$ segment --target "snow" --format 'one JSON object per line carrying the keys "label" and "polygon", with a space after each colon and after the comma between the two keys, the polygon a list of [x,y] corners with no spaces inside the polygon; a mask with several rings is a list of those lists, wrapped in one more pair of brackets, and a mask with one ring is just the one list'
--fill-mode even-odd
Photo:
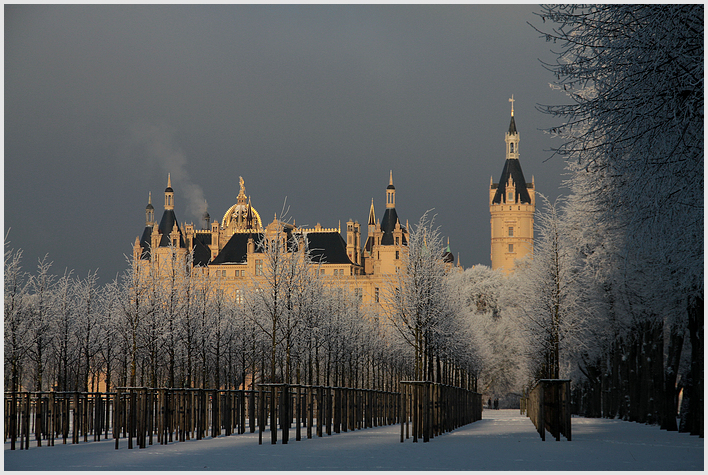
{"label": "snow", "polygon": [[530,420],[515,410],[488,410],[483,412],[483,419],[426,442],[413,443],[411,438],[400,444],[400,426],[388,426],[337,434],[296,442],[292,430],[289,445],[270,445],[270,433],[264,433],[264,444],[258,446],[258,433],[149,446],[144,449],[127,450],[127,440],[122,438],[120,450],[114,450],[114,440],[62,445],[60,439],[54,447],[36,447],[33,443],[28,451],[9,451],[9,442],[4,445],[4,470],[236,470],[310,471],[315,470],[653,470],[704,470],[703,439],[683,433],[662,431],[657,427],[615,420],[580,418],[572,418],[573,441],[556,441],[548,435],[545,442],[541,440]]}

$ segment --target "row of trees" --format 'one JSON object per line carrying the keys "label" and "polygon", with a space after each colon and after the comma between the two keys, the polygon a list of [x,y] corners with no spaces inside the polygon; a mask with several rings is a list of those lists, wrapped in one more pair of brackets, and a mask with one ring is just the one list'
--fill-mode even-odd
{"label": "row of trees", "polygon": [[552,131],[564,141],[555,151],[567,160],[569,197],[551,203],[545,200],[545,210],[537,218],[539,235],[533,260],[516,277],[522,297],[516,306],[528,343],[536,377],[573,377],[581,413],[657,424],[675,431],[678,400],[682,395],[680,430],[703,435],[703,35],[703,7],[699,5],[639,5],[557,6],[543,7],[539,17],[555,23],[543,36],[560,47],[556,63],[545,65],[555,76],[555,85],[566,93],[571,104],[540,108],[564,122]]}
{"label": "row of trees", "polygon": [[567,94],[571,104],[539,107],[563,122],[550,132],[563,140],[555,152],[567,160],[567,197],[551,201],[541,195],[536,217],[534,258],[517,263],[517,270],[507,278],[481,265],[452,277],[453,303],[468,322],[482,392],[500,395],[516,392],[541,378],[572,378],[575,407],[581,414],[657,424],[663,428],[703,435],[703,203],[703,7],[699,5],[556,5],[543,7],[539,17],[554,24],[550,31],[539,31],[559,49],[556,63],[544,65],[555,75],[555,87]]}
{"label": "row of trees", "polygon": [[160,255],[159,266],[146,259],[130,259],[128,269],[114,281],[100,287],[95,272],[81,278],[68,271],[61,277],[54,276],[47,258],[41,260],[33,274],[22,270],[21,251],[5,250],[5,388],[10,389],[96,391],[103,382],[108,390],[116,386],[251,388],[254,382],[282,382],[349,386],[395,390],[401,380],[426,379],[472,387],[476,384],[474,358],[447,297],[447,273],[441,256],[442,241],[426,214],[411,235],[406,270],[392,277],[387,288],[382,289],[382,304],[363,305],[359,296],[322,278],[305,239],[284,225],[257,244],[262,253],[261,275],[240,288],[221,280],[220,273],[192,265],[190,255],[175,247]]}

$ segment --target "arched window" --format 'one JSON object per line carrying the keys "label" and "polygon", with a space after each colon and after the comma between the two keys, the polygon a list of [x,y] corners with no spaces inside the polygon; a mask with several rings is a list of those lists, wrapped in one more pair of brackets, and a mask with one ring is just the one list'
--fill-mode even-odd
{"label": "arched window", "polygon": [[510,143],[510,153],[514,153],[514,143]]}

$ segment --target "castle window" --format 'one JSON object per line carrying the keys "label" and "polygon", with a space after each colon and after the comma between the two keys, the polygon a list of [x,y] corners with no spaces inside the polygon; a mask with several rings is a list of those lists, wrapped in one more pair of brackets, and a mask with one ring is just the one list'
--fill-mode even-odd
{"label": "castle window", "polygon": [[395,240],[395,244],[398,245],[399,245],[399,237],[396,237]]}
{"label": "castle window", "polygon": [[514,143],[510,143],[510,153],[514,153]]}
{"label": "castle window", "polygon": [[508,195],[508,201],[513,201],[514,199],[514,194],[513,192],[509,192]]}
{"label": "castle window", "polygon": [[255,266],[256,266],[255,270],[256,276],[260,276],[263,275],[263,261],[261,260],[256,260]]}
{"label": "castle window", "polygon": [[509,252],[514,252],[514,246],[513,244],[509,244],[508,247],[509,248]]}
{"label": "castle window", "polygon": [[243,293],[242,289],[236,289],[235,294],[235,299],[237,304],[242,304],[243,302]]}
{"label": "castle window", "polygon": [[514,229],[513,227],[509,227],[508,231],[508,235],[509,237],[513,237],[514,235]]}
{"label": "castle window", "polygon": [[374,296],[375,298],[375,302],[378,303],[379,301],[379,289],[380,288],[376,287]]}
{"label": "castle window", "polygon": [[396,257],[394,258],[399,259],[399,252],[397,249],[396,253]]}

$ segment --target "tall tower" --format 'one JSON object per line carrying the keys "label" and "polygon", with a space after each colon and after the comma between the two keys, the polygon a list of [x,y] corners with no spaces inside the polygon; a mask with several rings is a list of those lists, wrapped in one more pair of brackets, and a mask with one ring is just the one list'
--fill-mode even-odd
{"label": "tall tower", "polygon": [[520,136],[516,128],[513,105],[514,101],[512,94],[511,103],[511,118],[509,128],[505,135],[506,157],[505,164],[499,182],[495,183],[490,179],[491,247],[491,255],[492,269],[501,269],[506,275],[513,271],[516,260],[533,253],[533,227],[535,207],[535,197],[534,178],[529,185],[525,181],[519,160],[519,148]]}

